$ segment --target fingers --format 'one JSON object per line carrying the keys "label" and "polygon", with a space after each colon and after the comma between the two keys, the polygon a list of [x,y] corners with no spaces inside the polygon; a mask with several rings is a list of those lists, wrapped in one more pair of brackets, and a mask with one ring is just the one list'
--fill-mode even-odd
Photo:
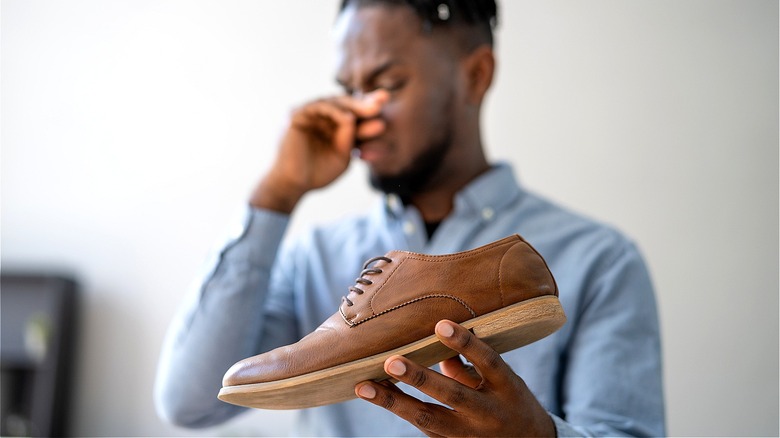
{"label": "fingers", "polygon": [[341,108],[351,112],[357,119],[357,127],[354,136],[358,141],[365,140],[378,136],[385,130],[385,122],[379,117],[382,107],[389,98],[389,93],[385,90],[377,90],[360,98],[356,98],[351,96],[341,96],[334,99],[334,103]]}
{"label": "fingers", "polygon": [[291,122],[293,128],[314,139],[318,139],[332,144],[343,153],[348,152],[351,148],[355,133],[356,116],[351,112],[324,100],[320,100],[308,104],[298,109],[293,112]]}
{"label": "fingers", "polygon": [[357,130],[355,136],[359,140],[366,140],[375,137],[379,135],[384,131],[385,127],[385,123],[383,120],[376,118],[373,119],[365,120],[359,122],[357,126]]}
{"label": "fingers", "polygon": [[292,126],[299,130],[323,139],[330,139],[336,148],[344,153],[349,152],[354,145],[355,138],[359,141],[368,139],[379,135],[385,130],[385,122],[379,117],[382,107],[390,97],[386,90],[378,90],[358,98],[346,95],[313,101],[294,111],[292,118]]}
{"label": "fingers", "polygon": [[390,411],[414,425],[428,435],[454,436],[552,436],[555,432],[554,425],[546,411],[523,382],[491,347],[461,326],[446,319],[438,323],[435,330],[437,336],[443,344],[458,352],[474,364],[479,375],[473,374],[457,358],[446,360],[441,363],[442,374],[416,364],[402,356],[391,356],[384,363],[385,372],[398,381],[412,386],[447,406],[425,403],[404,393],[390,382],[360,382],[355,389],[356,395],[361,398]]}
{"label": "fingers", "polygon": [[338,106],[353,113],[358,119],[370,119],[378,116],[383,105],[388,101],[390,96],[388,92],[380,89],[364,95],[360,97],[356,97],[345,95],[335,97],[329,100]]}
{"label": "fingers", "polygon": [[442,406],[421,401],[404,393],[387,380],[380,383],[370,381],[358,384],[355,389],[357,396],[389,411],[411,423],[428,436],[445,436],[449,426],[453,421],[454,412]]}
{"label": "fingers", "polygon": [[457,410],[461,409],[465,406],[474,404],[481,395],[470,387],[437,372],[419,365],[401,356],[394,356],[385,361],[385,371],[391,376],[402,382],[414,387],[443,403]]}
{"label": "fingers", "polygon": [[390,411],[414,425],[429,436],[451,436],[461,430],[464,420],[459,413],[483,404],[483,394],[452,379],[415,363],[402,356],[395,355],[387,359],[384,364],[385,372],[397,380],[414,387],[444,404],[444,406],[438,404],[426,403],[406,394],[395,386],[386,381],[380,383],[374,382],[362,382],[356,386],[355,391],[357,396]]}
{"label": "fingers", "polygon": [[463,384],[472,388],[478,387],[482,383],[482,378],[475,370],[473,366],[465,366],[459,356],[456,356],[440,362],[439,366],[442,374]]}
{"label": "fingers", "polygon": [[[482,385],[495,387],[509,384],[506,379],[514,374],[498,353],[468,330],[451,321],[443,320],[436,325],[436,333],[442,343],[467,358],[475,367],[478,374],[467,368],[456,357],[441,363],[443,375],[421,366],[401,356],[392,356],[385,361],[384,368],[386,373],[399,381],[412,386],[456,410],[478,403],[481,393],[473,390]],[[380,391],[375,388],[376,397],[384,397],[381,405],[389,404],[388,399],[393,402],[404,394],[389,394],[385,391]],[[362,394],[357,395],[367,399],[368,393]],[[368,387],[364,391],[371,391]]]}
{"label": "fingers", "polygon": [[478,338],[471,332],[460,325],[448,320],[442,320],[435,326],[435,332],[437,336],[444,345],[459,353],[472,363],[483,379],[483,384],[496,385],[504,385],[508,384],[507,378],[514,375],[511,369],[494,349]]}

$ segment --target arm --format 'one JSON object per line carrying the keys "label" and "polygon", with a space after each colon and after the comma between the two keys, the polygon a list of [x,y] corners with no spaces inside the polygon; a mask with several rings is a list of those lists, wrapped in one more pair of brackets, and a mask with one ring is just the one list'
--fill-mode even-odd
{"label": "arm", "polygon": [[656,304],[652,285],[644,263],[637,249],[625,241],[610,258],[605,258],[600,270],[594,277],[578,310],[578,320],[567,349],[568,362],[561,384],[561,405],[565,422],[555,418],[561,435],[609,435],[664,436],[665,429],[660,333]]}
{"label": "arm", "polygon": [[291,213],[303,195],[311,190],[328,185],[346,170],[356,138],[367,138],[381,133],[385,126],[375,118],[389,95],[384,91],[378,91],[359,100],[346,96],[311,102],[294,111],[280,144],[276,160],[270,171],[263,177],[250,198],[251,209],[247,217],[243,234],[224,248],[216,266],[171,324],[161,354],[155,388],[155,401],[159,414],[169,422],[186,427],[205,427],[218,424],[241,412],[242,408],[223,403],[216,398],[225,371],[237,361],[297,340],[290,282],[283,279],[291,269],[291,263],[278,259],[278,250]]}
{"label": "arm", "polygon": [[[272,345],[294,340],[294,324],[289,322],[280,327],[276,324],[289,320],[276,315],[267,315],[263,310],[268,294],[272,268],[288,218],[284,215],[266,211],[250,210],[247,215],[244,233],[221,251],[218,262],[200,286],[179,311],[170,326],[161,352],[155,389],[155,402],[160,416],[171,423],[186,427],[205,427],[218,424],[241,412],[241,408],[221,402],[216,398],[224,372],[236,361],[252,355],[265,344]],[[263,335],[263,328],[267,319],[277,321],[272,326],[286,329]],[[276,291],[280,298],[286,293]]]}

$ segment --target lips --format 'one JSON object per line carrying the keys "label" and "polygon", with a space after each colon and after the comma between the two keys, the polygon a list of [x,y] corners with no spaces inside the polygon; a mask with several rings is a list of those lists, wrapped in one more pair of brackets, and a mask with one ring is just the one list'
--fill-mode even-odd
{"label": "lips", "polygon": [[360,143],[355,147],[358,151],[358,155],[361,160],[374,163],[382,160],[387,157],[388,153],[386,145],[376,140],[369,140]]}

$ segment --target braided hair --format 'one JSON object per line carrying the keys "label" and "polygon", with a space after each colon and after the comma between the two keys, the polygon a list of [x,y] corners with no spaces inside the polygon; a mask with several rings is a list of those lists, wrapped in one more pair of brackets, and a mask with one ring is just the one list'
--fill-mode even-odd
{"label": "braided hair", "polygon": [[438,27],[458,27],[469,30],[474,41],[472,45],[483,44],[493,45],[493,32],[498,23],[496,0],[342,0],[339,12],[343,11],[348,5],[353,4],[360,6],[379,4],[395,6],[405,6],[411,8],[422,21],[424,31],[429,32]]}

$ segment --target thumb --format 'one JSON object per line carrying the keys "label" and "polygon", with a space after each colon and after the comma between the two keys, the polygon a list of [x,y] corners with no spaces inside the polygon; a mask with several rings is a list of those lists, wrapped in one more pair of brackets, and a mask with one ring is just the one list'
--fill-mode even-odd
{"label": "thumb", "polygon": [[442,374],[457,381],[462,384],[472,388],[475,388],[482,383],[482,378],[473,367],[464,365],[459,355],[440,362],[440,367]]}

